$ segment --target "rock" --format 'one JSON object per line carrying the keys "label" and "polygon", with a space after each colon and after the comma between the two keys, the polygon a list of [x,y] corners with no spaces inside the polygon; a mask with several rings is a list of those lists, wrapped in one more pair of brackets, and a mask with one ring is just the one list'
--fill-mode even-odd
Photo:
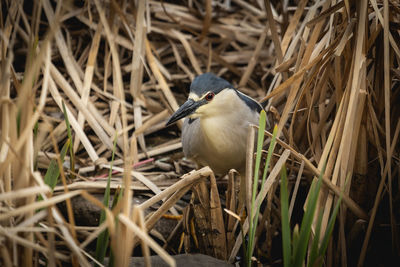
{"label": "rock", "polygon": [[[177,267],[187,267],[185,266],[194,267],[212,267],[216,266],[221,267],[230,267],[235,266],[222,260],[217,259],[207,255],[201,254],[181,254],[172,256],[175,259]],[[157,255],[149,257],[151,258],[151,266],[163,267],[167,267],[169,266],[162,258]],[[140,267],[145,266],[144,259],[143,257],[132,257],[129,266],[132,267]],[[108,260],[106,260],[106,265],[108,264]]]}

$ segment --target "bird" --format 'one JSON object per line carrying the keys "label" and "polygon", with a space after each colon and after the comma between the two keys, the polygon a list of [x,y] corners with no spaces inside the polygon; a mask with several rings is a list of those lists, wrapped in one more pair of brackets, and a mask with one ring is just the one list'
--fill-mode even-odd
{"label": "bird", "polygon": [[185,157],[194,161],[200,167],[209,166],[217,175],[225,175],[232,169],[234,169],[244,176],[246,161],[246,151],[247,137],[250,124],[258,125],[260,112],[263,108],[257,101],[245,94],[235,89],[233,85],[224,79],[212,73],[208,72],[195,77],[190,86],[190,91],[187,100],[172,114],[165,126],[170,125],[179,120],[185,118],[182,129],[182,146]]}

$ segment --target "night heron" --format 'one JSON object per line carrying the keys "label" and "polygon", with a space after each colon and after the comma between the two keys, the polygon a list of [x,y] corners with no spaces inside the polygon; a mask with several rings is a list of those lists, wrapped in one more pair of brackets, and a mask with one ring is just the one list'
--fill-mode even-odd
{"label": "night heron", "polygon": [[182,132],[182,140],[183,150],[186,157],[195,161],[200,166],[209,166],[215,173],[223,175],[227,174],[230,169],[235,169],[244,175],[246,158],[246,150],[247,136],[250,124],[254,124],[258,125],[259,116],[262,106],[252,98],[238,91],[227,81],[210,73],[206,73],[196,77],[191,84],[190,91],[187,101],[173,114],[167,123],[168,126],[182,118],[187,117],[184,122]]}

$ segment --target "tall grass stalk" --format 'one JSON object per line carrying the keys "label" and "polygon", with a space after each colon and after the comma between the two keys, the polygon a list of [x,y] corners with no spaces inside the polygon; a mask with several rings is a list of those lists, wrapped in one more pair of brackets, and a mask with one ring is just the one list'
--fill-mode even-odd
{"label": "tall grass stalk", "polygon": [[284,267],[289,267],[290,265],[291,252],[290,231],[289,208],[288,205],[289,199],[288,192],[287,188],[288,184],[286,172],[286,165],[283,165],[281,172],[281,185],[280,189],[281,205],[281,213],[282,235],[283,257]]}
{"label": "tall grass stalk", "polygon": [[[107,250],[109,242],[109,233],[107,229],[100,233],[100,234],[97,239],[95,257],[99,262],[103,263]],[[108,176],[106,189],[104,193],[103,203],[106,208],[110,207],[109,206],[110,194],[110,187],[112,172],[113,164],[115,155],[117,139],[117,136],[115,136],[113,146],[112,156]],[[105,221],[106,217],[105,210],[102,210],[100,216],[99,225],[100,225]],[[116,197],[114,197],[113,204],[114,206],[116,203]]]}
{"label": "tall grass stalk", "polygon": [[[59,175],[60,177],[60,171],[61,171],[56,158],[53,158],[50,162],[45,174],[44,181],[51,189],[54,189],[58,181]],[[64,119],[66,123],[67,128],[68,138],[62,149],[60,153],[60,160],[62,164],[63,162],[68,150],[70,151],[70,155],[71,165],[72,166],[73,158],[72,160],[73,155],[73,151],[71,149],[72,145],[71,144],[72,141],[70,125],[69,122],[64,103],[63,101],[62,106],[63,104]],[[38,196],[38,201],[43,200],[42,196]],[[36,125],[35,123],[35,129],[36,127],[37,123]],[[73,173],[72,169],[71,170]]]}
{"label": "tall grass stalk", "polygon": [[68,140],[70,141],[71,145],[69,146],[70,162],[70,177],[71,179],[75,178],[75,158],[74,151],[72,143],[72,133],[69,120],[68,118],[68,114],[67,114],[65,105],[64,101],[62,101],[62,105],[64,116],[65,121],[66,123]]}
{"label": "tall grass stalk", "polygon": [[[254,178],[252,191],[251,206],[249,220],[249,232],[246,259],[247,266],[251,266],[251,259],[254,251],[255,245],[255,236],[261,203],[257,207],[255,206],[257,193],[258,192],[259,174],[261,162],[262,149],[264,140],[264,134],[266,123],[266,114],[263,109],[260,114],[258,134],[257,143],[256,158],[254,170]],[[261,191],[263,190],[269,166],[273,151],[275,147],[277,132],[277,128],[275,125],[274,129],[273,134],[268,151],[266,162],[264,168],[261,184]]]}
{"label": "tall grass stalk", "polygon": [[[281,208],[282,242],[284,266],[286,267],[290,266],[299,267],[305,266],[306,262],[308,267],[315,266],[322,266],[323,261],[330,237],[331,237],[335,222],[342,198],[343,192],[339,198],[329,220],[327,230],[323,233],[321,233],[321,226],[323,213],[320,211],[316,214],[317,202],[322,182],[322,178],[325,171],[325,163],[318,179],[319,180],[314,180],[311,186],[308,200],[301,224],[300,229],[297,224],[293,231],[293,235],[291,235],[289,214],[288,207],[289,196],[287,186],[288,184],[286,171],[285,167],[282,168],[281,175]],[[316,221],[315,232],[310,248],[310,249],[307,261],[307,250],[312,232],[312,226],[315,216],[319,216]],[[322,239],[319,237],[323,234]]]}

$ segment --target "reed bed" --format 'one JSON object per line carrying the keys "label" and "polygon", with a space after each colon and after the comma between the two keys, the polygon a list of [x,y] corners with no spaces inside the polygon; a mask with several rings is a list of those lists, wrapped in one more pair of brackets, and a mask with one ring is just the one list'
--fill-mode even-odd
{"label": "reed bed", "polygon": [[[173,254],[199,252],[233,263],[241,261],[243,244],[252,217],[250,205],[254,149],[249,145],[247,173],[240,178],[233,170],[227,177],[217,179],[208,167],[192,171],[195,165],[183,158],[180,140],[181,123],[165,128],[167,119],[187,97],[189,84],[197,74],[213,72],[231,82],[236,88],[260,101],[267,112],[266,140],[271,140],[272,127],[276,125],[276,145],[265,185],[254,199],[261,206],[259,219],[255,229],[255,248],[252,260],[265,265],[282,265],[282,251],[279,192],[281,167],[288,168],[289,216],[292,229],[301,219],[312,181],[321,175],[322,187],[317,202],[313,226],[325,232],[338,199],[342,197],[336,225],[322,264],[328,266],[388,266],[399,257],[399,176],[400,82],[400,2],[393,0],[324,0],[273,1],[269,0],[195,1],[16,1],[1,1],[0,32],[1,73],[0,78],[0,265],[5,266],[71,265],[78,266],[102,265],[90,245],[106,229],[112,253],[106,255],[117,266],[128,266],[132,255],[144,255],[148,266],[150,253],[156,253],[170,266],[176,265]],[[103,221],[95,227],[76,225],[74,201],[77,197],[104,211]],[[176,219],[177,224],[168,237],[162,237],[153,227],[165,217]],[[101,202],[95,195],[114,195],[115,203]],[[254,144],[256,129],[250,128],[248,143]],[[144,198],[140,204],[134,203],[134,197]],[[60,212],[62,203],[66,212]]]}

